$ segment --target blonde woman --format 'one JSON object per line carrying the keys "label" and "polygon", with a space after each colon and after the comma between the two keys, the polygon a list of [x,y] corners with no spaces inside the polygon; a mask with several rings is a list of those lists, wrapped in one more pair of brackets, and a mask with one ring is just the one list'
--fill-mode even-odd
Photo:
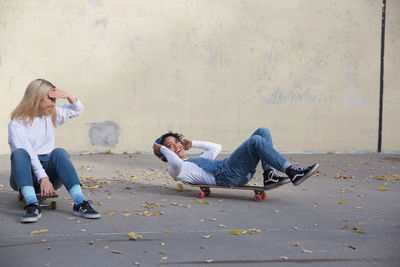
{"label": "blonde woman", "polygon": [[[8,126],[8,140],[11,151],[11,169],[10,184],[12,188],[21,192],[26,202],[25,213],[21,219],[22,223],[35,222],[43,215],[36,196],[37,192],[44,196],[50,196],[55,194],[55,190],[64,185],[74,200],[73,214],[92,219],[100,218],[100,214],[90,206],[91,201],[85,201],[77,174],[68,154],[64,149],[55,147],[54,127],[64,124],[68,119],[80,115],[84,108],[82,104],[77,98],[66,92],[56,88],[52,83],[42,79],[36,79],[29,84],[21,101],[12,113],[10,122]],[[69,103],[61,106],[55,106],[57,97],[67,99]]]}

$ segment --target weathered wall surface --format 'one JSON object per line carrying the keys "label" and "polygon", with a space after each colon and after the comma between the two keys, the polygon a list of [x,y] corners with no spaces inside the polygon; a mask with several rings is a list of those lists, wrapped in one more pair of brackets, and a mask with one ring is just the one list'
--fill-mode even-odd
{"label": "weathered wall surface", "polygon": [[[223,144],[223,151],[232,151],[259,126],[266,126],[270,128],[278,150],[290,152],[376,152],[378,135],[379,86],[381,20],[381,1],[364,0],[350,1],[279,0],[271,1],[176,1],[81,0],[59,1],[10,1],[0,0],[0,88],[4,103],[0,113],[0,153],[9,153],[7,142],[7,125],[10,113],[20,100],[28,83],[35,78],[46,78],[58,87],[77,95],[85,105],[85,113],[56,130],[57,144],[73,152],[99,152],[111,150],[116,153],[141,151],[149,152],[155,138],[168,130],[183,132],[187,138],[214,141]],[[387,31],[388,44],[386,66],[388,80],[386,84],[385,94],[384,151],[400,151],[400,146],[393,133],[399,130],[398,86],[399,30],[399,14],[398,1],[388,0],[388,17],[393,25]]]}
{"label": "weathered wall surface", "polygon": [[387,3],[385,35],[386,35],[385,41],[384,88],[383,120],[382,141],[382,151],[387,152],[400,152],[400,1],[396,0],[389,0]]}

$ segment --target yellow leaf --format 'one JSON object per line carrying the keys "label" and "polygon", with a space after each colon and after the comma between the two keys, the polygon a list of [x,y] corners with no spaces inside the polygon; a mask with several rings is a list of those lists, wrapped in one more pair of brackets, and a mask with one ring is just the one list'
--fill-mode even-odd
{"label": "yellow leaf", "polygon": [[39,233],[39,231],[37,230],[33,231],[29,234],[31,235],[34,235]]}
{"label": "yellow leaf", "polygon": [[104,246],[104,250],[107,250],[109,247],[110,246]]}
{"label": "yellow leaf", "polygon": [[131,214],[129,213],[124,213],[123,216],[126,217],[131,216]]}
{"label": "yellow leaf", "polygon": [[379,189],[379,191],[391,191],[391,189],[384,186],[380,186]]}
{"label": "yellow leaf", "polygon": [[209,202],[205,201],[203,201],[199,203],[203,204],[209,204]]}
{"label": "yellow leaf", "polygon": [[177,183],[177,187],[178,187],[180,191],[183,191],[183,186],[180,182],[178,185]]}
{"label": "yellow leaf", "polygon": [[229,234],[234,235],[240,235],[244,233],[241,231],[232,231],[230,232],[229,233]]}
{"label": "yellow leaf", "polygon": [[350,225],[346,225],[341,228],[341,229],[345,229],[350,227]]}
{"label": "yellow leaf", "polygon": [[138,235],[134,232],[129,232],[128,235],[130,238],[130,240],[135,240],[135,241],[139,239],[143,239],[143,236],[142,235]]}
{"label": "yellow leaf", "polygon": [[340,200],[339,199],[338,204],[343,204],[347,202],[344,200]]}
{"label": "yellow leaf", "polygon": [[157,252],[160,254],[165,255],[166,253],[167,252],[159,251]]}
{"label": "yellow leaf", "polygon": [[170,231],[168,230],[163,230],[163,232],[168,233]]}
{"label": "yellow leaf", "polygon": [[40,233],[48,232],[48,229],[41,229],[43,230],[39,230],[39,234]]}

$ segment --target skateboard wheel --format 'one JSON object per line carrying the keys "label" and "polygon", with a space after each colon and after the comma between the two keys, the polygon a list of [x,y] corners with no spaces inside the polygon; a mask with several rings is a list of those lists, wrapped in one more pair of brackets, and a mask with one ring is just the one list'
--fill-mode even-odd
{"label": "skateboard wheel", "polygon": [[203,190],[205,196],[208,197],[211,193],[210,189],[207,189]]}
{"label": "skateboard wheel", "polygon": [[255,194],[254,199],[256,202],[260,202],[262,199],[262,195],[260,194]]}
{"label": "skateboard wheel", "polygon": [[56,209],[56,205],[57,206],[55,201],[52,201],[50,204],[51,209]]}
{"label": "skateboard wheel", "polygon": [[200,189],[197,193],[197,197],[199,198],[203,198],[205,195],[205,193],[201,190]]}
{"label": "skateboard wheel", "polygon": [[263,192],[262,192],[261,196],[262,194],[262,199],[266,199],[266,194],[267,193]]}

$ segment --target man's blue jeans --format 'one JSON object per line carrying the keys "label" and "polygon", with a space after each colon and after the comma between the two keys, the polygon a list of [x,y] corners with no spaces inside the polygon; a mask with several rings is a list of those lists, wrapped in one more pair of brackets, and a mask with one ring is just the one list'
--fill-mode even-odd
{"label": "man's blue jeans", "polygon": [[288,166],[289,162],[274,149],[270,132],[267,128],[258,128],[255,132],[234,151],[231,156],[223,160],[215,160],[200,158],[189,159],[187,160],[193,162],[215,177],[217,185],[226,186],[241,186],[246,184],[253,176],[256,171],[257,164],[261,160],[263,169],[265,170],[271,166],[280,171],[284,171],[284,167]]}
{"label": "man's blue jeans", "polygon": [[[54,188],[57,189],[64,185],[68,191],[73,186],[80,183],[76,172],[67,152],[61,148],[57,148],[47,155],[38,155],[39,159]],[[11,165],[10,186],[15,190],[21,189],[24,186],[33,186],[36,192],[40,194],[40,185],[32,171],[30,156],[26,150],[22,149],[17,149],[11,153]]]}

